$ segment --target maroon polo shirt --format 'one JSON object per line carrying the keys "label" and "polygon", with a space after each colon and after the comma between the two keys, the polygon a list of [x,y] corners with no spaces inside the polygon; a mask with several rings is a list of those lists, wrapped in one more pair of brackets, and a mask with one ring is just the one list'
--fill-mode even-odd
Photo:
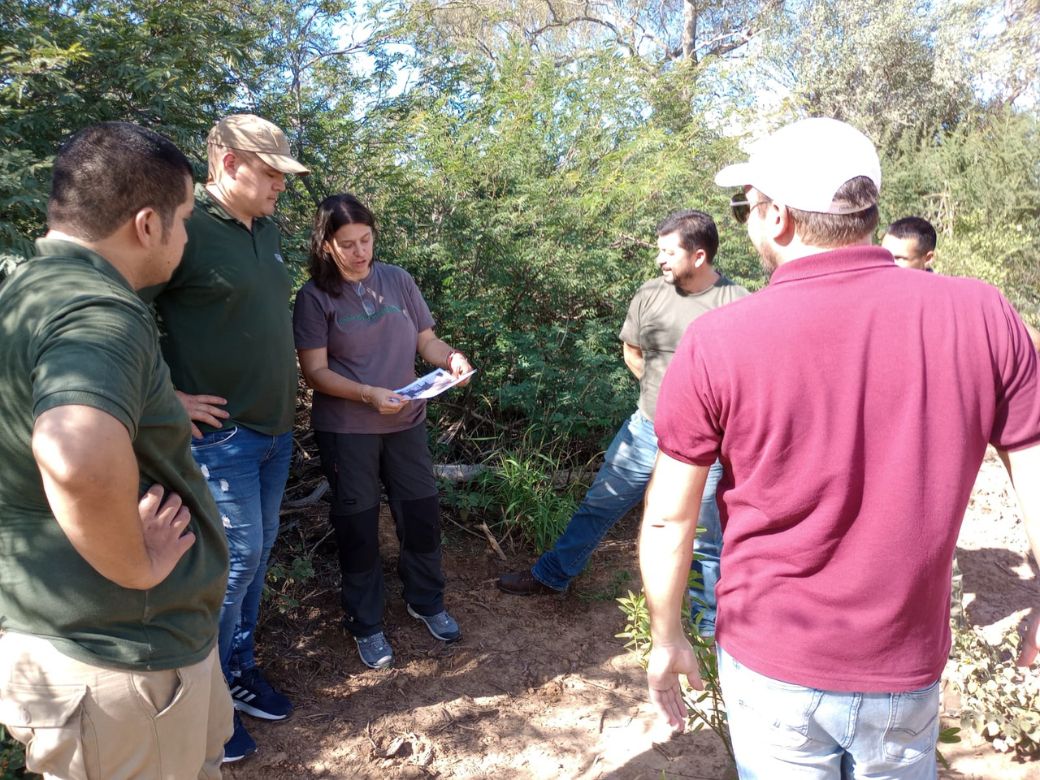
{"label": "maroon polo shirt", "polygon": [[889,252],[877,247],[851,247],[790,261],[776,270],[767,289],[700,317],[686,333],[662,385],[655,422],[661,451],[678,460],[707,467],[720,455],[726,472],[717,492],[725,534],[718,594],[717,641],[737,660],[761,674],[794,684],[838,691],[907,691],[926,687],[939,678],[948,653],[951,561],[958,532],[987,443],[1012,450],[1040,443],[1040,399],[1037,358],[1018,315],[997,290],[976,280],[910,272],[896,267]]}

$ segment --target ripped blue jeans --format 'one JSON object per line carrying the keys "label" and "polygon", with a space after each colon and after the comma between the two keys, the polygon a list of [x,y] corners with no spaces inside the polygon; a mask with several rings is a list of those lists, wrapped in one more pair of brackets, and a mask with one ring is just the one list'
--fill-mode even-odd
{"label": "ripped blue jeans", "polygon": [[201,469],[218,507],[229,547],[229,579],[219,621],[219,651],[221,667],[226,679],[230,680],[232,674],[255,668],[254,636],[269,558],[279,530],[279,512],[292,454],[292,431],[277,436],[265,435],[240,426],[204,434],[203,439],[192,440],[192,453]]}

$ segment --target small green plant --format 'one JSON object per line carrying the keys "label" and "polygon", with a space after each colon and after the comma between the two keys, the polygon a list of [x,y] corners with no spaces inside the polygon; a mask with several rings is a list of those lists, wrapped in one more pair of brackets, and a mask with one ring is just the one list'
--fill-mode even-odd
{"label": "small green plant", "polygon": [[268,570],[264,597],[269,600],[277,611],[283,615],[300,606],[300,597],[299,592],[302,586],[314,576],[315,572],[311,554],[300,554],[301,550],[296,552],[287,562],[278,561],[271,564]]}
{"label": "small green plant", "polygon": [[525,542],[533,544],[539,553],[549,548],[562,532],[577,506],[572,490],[562,489],[556,484],[561,462],[552,453],[526,447],[522,450],[507,451],[499,455],[497,465],[480,477],[480,487],[487,500],[487,505],[497,507],[501,514],[501,522],[509,534],[516,530]]}
{"label": "small green plant", "polygon": [[995,749],[1002,752],[1013,752],[1032,758],[1040,757],[1040,679],[1033,673],[1016,665],[1021,639],[1013,629],[996,645],[989,644],[979,632],[965,621],[954,620],[953,625],[952,663],[948,668],[948,679],[953,689],[960,697],[960,721],[963,728],[977,733],[990,741]]}
{"label": "small green plant", "polygon": [[[703,690],[687,689],[682,693],[689,711],[688,726],[692,732],[708,728],[719,737],[732,761],[734,759],[726,712],[723,701],[713,637],[702,636],[698,631],[701,613],[695,622],[690,619],[690,605],[688,599],[684,599],[682,611],[682,622],[697,659]],[[626,640],[626,648],[637,654],[641,664],[645,667],[651,646],[649,615],[644,594],[629,591],[628,596],[616,599],[626,617],[625,630],[615,636]],[[700,589],[700,574],[691,570],[687,588]]]}

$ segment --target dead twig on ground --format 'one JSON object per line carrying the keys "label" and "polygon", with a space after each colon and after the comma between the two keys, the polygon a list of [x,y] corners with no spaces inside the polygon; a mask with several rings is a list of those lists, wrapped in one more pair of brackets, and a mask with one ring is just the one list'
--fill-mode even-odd
{"label": "dead twig on ground", "polygon": [[485,522],[481,522],[480,526],[479,526],[486,536],[488,541],[502,562],[508,562],[508,559],[502,550],[498,542]]}

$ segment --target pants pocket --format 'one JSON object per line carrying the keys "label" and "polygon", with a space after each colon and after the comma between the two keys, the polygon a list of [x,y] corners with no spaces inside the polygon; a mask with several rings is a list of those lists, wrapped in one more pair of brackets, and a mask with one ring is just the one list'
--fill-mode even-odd
{"label": "pants pocket", "polygon": [[823,696],[823,691],[786,683],[762,675],[742,665],[721,651],[719,663],[723,694],[728,711],[734,743],[750,749],[766,745],[785,751],[802,749],[811,741],[810,728]]}
{"label": "pants pocket", "polygon": [[158,718],[172,710],[188,695],[190,682],[184,679],[179,669],[154,672],[130,672],[130,681],[139,702],[147,717]]}
{"label": "pants pocket", "polygon": [[930,755],[935,749],[938,738],[939,724],[939,680],[933,685],[921,690],[893,695],[891,701],[890,719],[883,738],[885,756],[890,761],[901,764],[910,764],[916,762],[924,755]]}
{"label": "pants pocket", "polygon": [[41,774],[51,774],[62,777],[88,778],[84,756],[82,713],[81,706],[87,690],[85,685],[49,685],[45,688],[10,683],[0,690],[0,721],[6,725],[10,734],[25,745],[27,770]]}

